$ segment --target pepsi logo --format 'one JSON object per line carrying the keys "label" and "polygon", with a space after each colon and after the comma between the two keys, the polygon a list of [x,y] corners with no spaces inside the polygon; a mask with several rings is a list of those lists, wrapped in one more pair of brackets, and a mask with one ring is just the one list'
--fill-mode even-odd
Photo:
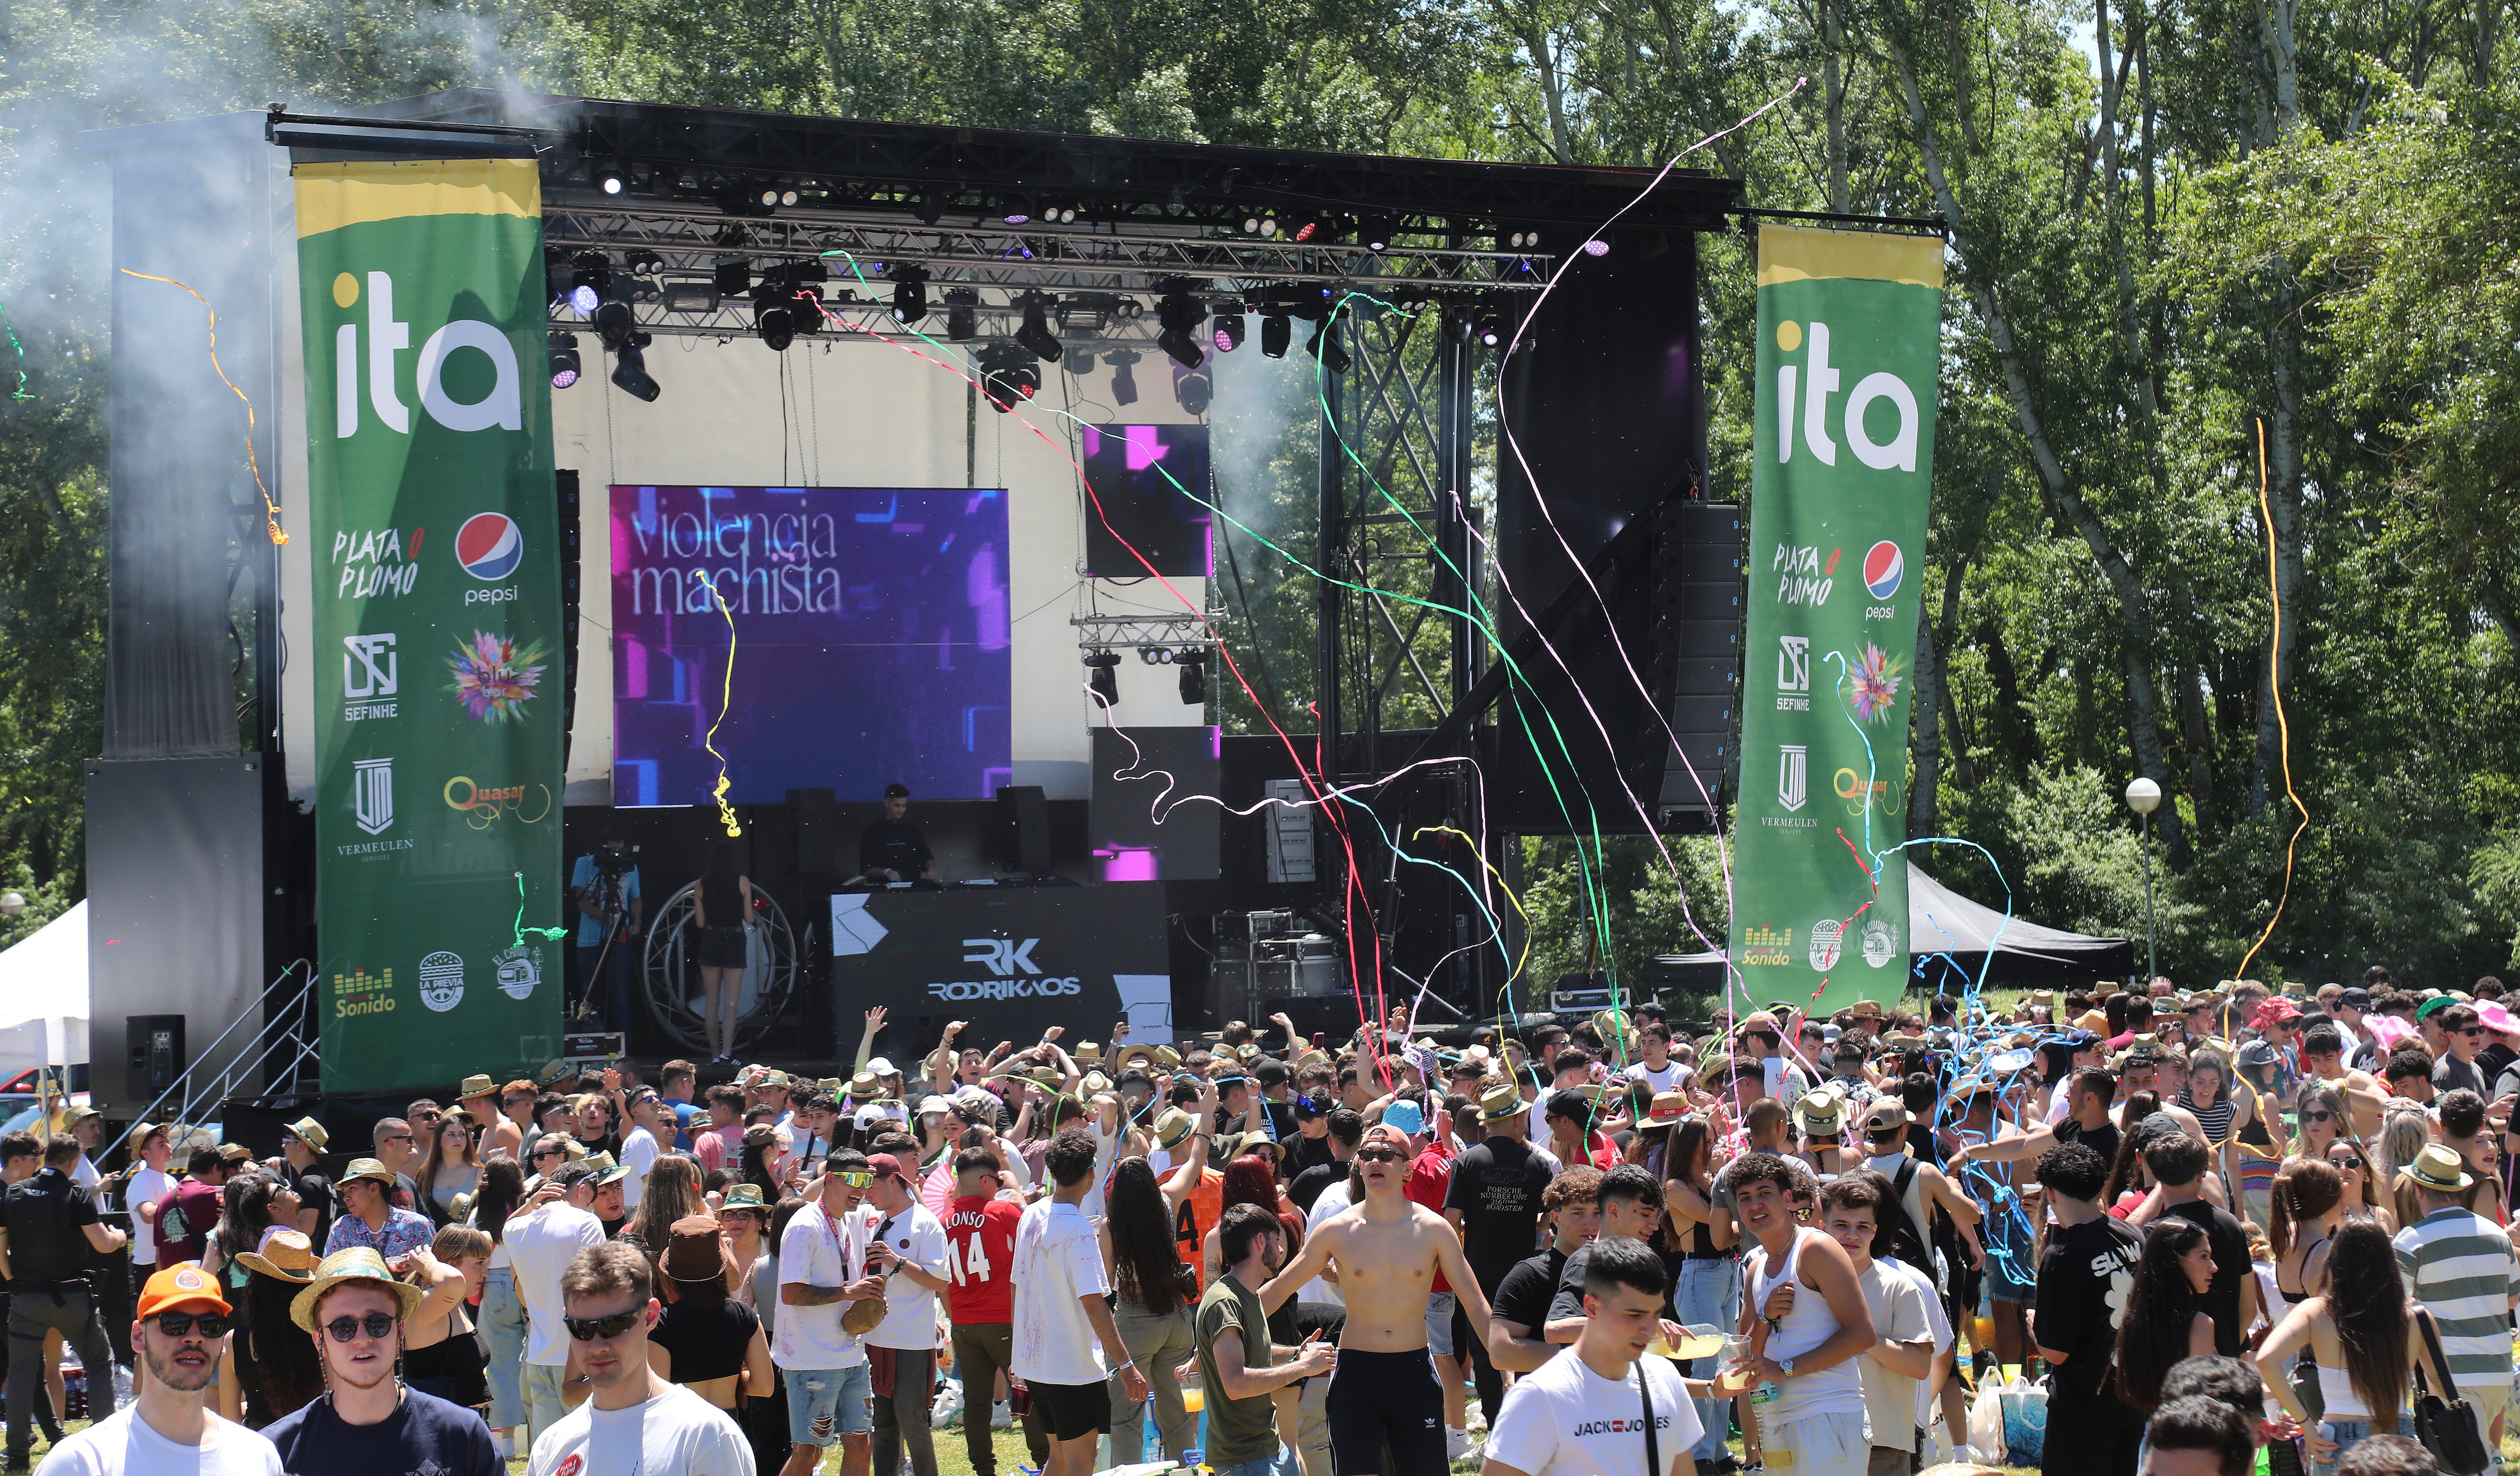
{"label": "pepsi logo", "polygon": [[1884,540],[1874,544],[1867,553],[1863,568],[1863,577],[1868,593],[1874,600],[1890,599],[1900,587],[1904,573],[1904,556],[1896,542]]}
{"label": "pepsi logo", "polygon": [[497,581],[512,577],[522,560],[521,533],[513,519],[497,512],[484,512],[465,520],[456,536],[456,558],[466,572],[478,581]]}

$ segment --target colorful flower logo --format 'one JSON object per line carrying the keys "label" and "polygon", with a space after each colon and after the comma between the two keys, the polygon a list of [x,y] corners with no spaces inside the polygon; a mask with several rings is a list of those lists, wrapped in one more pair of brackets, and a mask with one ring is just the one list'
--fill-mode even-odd
{"label": "colorful flower logo", "polygon": [[534,695],[544,670],[545,647],[537,640],[520,648],[510,640],[476,630],[470,645],[458,641],[447,664],[454,679],[447,690],[454,692],[468,716],[477,721],[500,722],[522,718],[524,703]]}
{"label": "colorful flower logo", "polygon": [[1887,718],[1896,701],[1904,678],[1896,661],[1875,645],[1868,643],[1852,676],[1852,690],[1849,700],[1858,718],[1865,721],[1878,721]]}

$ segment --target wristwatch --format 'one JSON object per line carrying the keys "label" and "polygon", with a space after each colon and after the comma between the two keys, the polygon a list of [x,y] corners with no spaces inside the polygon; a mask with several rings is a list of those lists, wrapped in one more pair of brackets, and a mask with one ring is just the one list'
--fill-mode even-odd
{"label": "wristwatch", "polygon": [[1790,1378],[1794,1376],[1793,1359],[1779,1360],[1778,1365],[1780,1371],[1785,1377]]}

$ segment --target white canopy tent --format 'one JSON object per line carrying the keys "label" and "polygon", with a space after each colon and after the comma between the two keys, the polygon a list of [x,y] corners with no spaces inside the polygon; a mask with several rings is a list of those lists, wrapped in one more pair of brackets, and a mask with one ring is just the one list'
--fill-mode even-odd
{"label": "white canopy tent", "polygon": [[0,1076],[12,1075],[27,1066],[82,1064],[90,1059],[89,1023],[90,1007],[88,904],[83,900],[31,935],[0,954]]}

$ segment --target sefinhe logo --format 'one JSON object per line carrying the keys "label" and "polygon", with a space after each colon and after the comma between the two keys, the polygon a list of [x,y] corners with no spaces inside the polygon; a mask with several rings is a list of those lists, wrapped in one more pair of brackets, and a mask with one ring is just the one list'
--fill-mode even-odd
{"label": "sefinhe logo", "polygon": [[[1840,370],[1829,363],[1830,332],[1828,324],[1816,320],[1807,327],[1789,320],[1778,325],[1778,346],[1789,355],[1809,342],[1804,364],[1783,363],[1778,368],[1778,458],[1779,465],[1792,461],[1798,421],[1806,449],[1821,464],[1835,467],[1838,447],[1829,430],[1829,399],[1840,387]],[[1884,371],[1863,377],[1844,402],[1841,425],[1846,443],[1862,464],[1870,469],[1914,471],[1920,417],[1915,394],[1904,380]],[[1886,444],[1871,440],[1866,426],[1866,414],[1875,399],[1887,399],[1898,413],[1898,429]]]}
{"label": "sefinhe logo", "polygon": [[[496,325],[470,318],[451,320],[431,333],[421,346],[415,372],[422,409],[441,426],[457,432],[522,428],[521,378],[515,345]],[[366,398],[378,421],[397,434],[411,433],[411,411],[398,397],[396,355],[410,347],[410,323],[394,319],[394,283],[388,272],[366,272]],[[344,440],[357,434],[362,424],[360,326],[353,322],[338,325],[336,335],[336,434]],[[483,398],[468,404],[449,395],[443,378],[448,359],[461,349],[472,349],[487,358],[493,371],[493,382]],[[336,277],[332,295],[339,308],[350,309],[362,295],[359,279],[344,271]]]}

